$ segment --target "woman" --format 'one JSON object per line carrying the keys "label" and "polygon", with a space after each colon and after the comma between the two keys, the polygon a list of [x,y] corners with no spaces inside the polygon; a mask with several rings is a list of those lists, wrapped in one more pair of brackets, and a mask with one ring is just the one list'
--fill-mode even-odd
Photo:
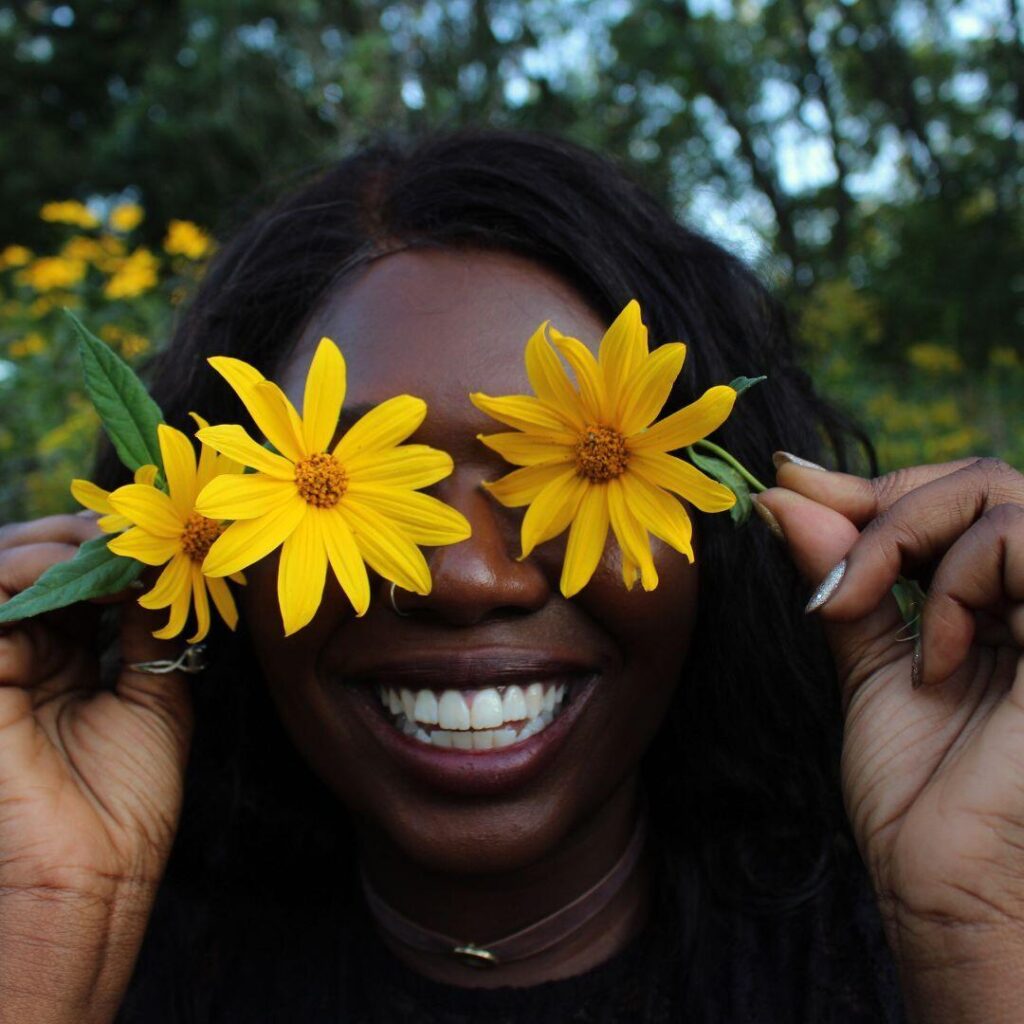
{"label": "woman", "polygon": [[[451,453],[456,470],[433,491],[468,517],[472,538],[429,553],[434,589],[424,597],[376,584],[369,614],[357,620],[339,590],[328,591],[312,624],[285,640],[274,599],[274,557],[249,571],[239,637],[217,636],[203,677],[156,676],[131,666],[178,655],[181,646],[149,635],[160,623],[129,601],[117,608],[121,660],[101,690],[93,607],[19,625],[0,640],[0,1021],[669,1020],[749,1021],[1009,1020],[1024,991],[1021,946],[1024,800],[1018,792],[1020,714],[1012,688],[1021,642],[1023,479],[1007,466],[978,461],[909,470],[873,481],[819,469],[824,460],[846,465],[848,431],[794,366],[782,315],[750,273],[715,245],[678,225],[606,161],[560,141],[489,132],[440,138],[406,151],[386,144],[361,151],[249,224],[221,252],[151,380],[168,420],[184,429],[191,408],[213,422],[245,422],[228,389],[203,364],[213,354],[242,357],[297,397],[318,338],[335,337],[349,359],[349,409],[407,391],[425,398],[430,412],[416,438]],[[626,300],[636,297],[655,343],[685,338],[690,354],[673,407],[736,375],[766,373],[770,381],[746,394],[716,438],[762,478],[780,449],[779,487],[763,495],[761,523],[735,530],[724,516],[697,519],[695,565],[659,546],[657,590],[623,589],[612,543],[590,585],[568,602],[556,590],[564,537],[518,561],[518,519],[479,488],[505,470],[475,435],[494,426],[468,403],[467,392],[523,392],[522,343],[544,318],[593,345]],[[563,712],[526,745],[473,754],[415,747],[374,687],[474,694],[507,681],[565,691]],[[4,530],[0,588],[10,596],[97,530],[81,517],[57,517]],[[897,575],[935,572],[917,655],[888,592]],[[807,590],[810,581],[824,630],[804,614]],[[101,483],[124,479],[109,461]]]}

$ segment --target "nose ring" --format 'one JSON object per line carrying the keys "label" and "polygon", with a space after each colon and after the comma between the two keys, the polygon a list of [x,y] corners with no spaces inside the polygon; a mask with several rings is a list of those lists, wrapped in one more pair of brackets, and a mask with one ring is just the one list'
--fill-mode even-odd
{"label": "nose ring", "polygon": [[396,582],[391,582],[389,590],[390,603],[395,614],[401,617],[408,617],[411,613],[404,612],[398,607],[396,599]]}

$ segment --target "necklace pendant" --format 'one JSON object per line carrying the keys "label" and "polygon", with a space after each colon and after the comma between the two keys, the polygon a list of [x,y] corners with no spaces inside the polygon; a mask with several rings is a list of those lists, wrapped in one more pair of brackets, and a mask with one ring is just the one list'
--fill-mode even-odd
{"label": "necklace pendant", "polygon": [[465,944],[453,947],[451,951],[452,955],[466,964],[477,968],[495,966],[499,963],[498,957],[487,949],[478,946],[473,943],[465,943]]}

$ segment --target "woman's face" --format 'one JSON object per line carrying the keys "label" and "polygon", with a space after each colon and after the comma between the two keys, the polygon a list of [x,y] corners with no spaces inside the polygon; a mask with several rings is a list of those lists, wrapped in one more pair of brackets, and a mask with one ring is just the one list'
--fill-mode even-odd
{"label": "woman's face", "polygon": [[[441,871],[476,872],[514,869],[542,858],[634,780],[639,760],[662,721],[686,657],[696,608],[697,571],[683,557],[654,540],[660,586],[653,592],[624,589],[616,544],[610,540],[597,572],[582,593],[567,601],[557,589],[566,536],[542,545],[526,560],[517,560],[522,510],[503,509],[479,485],[512,469],[475,436],[505,429],[475,409],[467,397],[472,390],[496,395],[530,392],[523,359],[525,341],[544,319],[594,348],[607,327],[562,280],[528,261],[506,254],[435,252],[405,252],[384,258],[335,293],[314,316],[279,379],[297,406],[315,346],[324,334],[337,342],[348,360],[348,387],[342,429],[354,412],[403,392],[422,397],[429,407],[424,424],[409,440],[446,450],[454,459],[454,473],[428,491],[463,513],[472,525],[472,538],[456,545],[426,549],[434,589],[425,597],[398,590],[396,615],[384,580],[374,579],[370,610],[359,620],[332,579],[312,624],[285,640],[276,600],[277,555],[253,567],[242,595],[245,620],[285,727],[311,767],[374,835],[424,866]],[[550,725],[532,736],[489,751],[444,747],[404,734],[379,697],[379,686],[438,695],[454,689],[469,707],[483,691],[520,686],[526,701],[530,684],[566,694]]]}

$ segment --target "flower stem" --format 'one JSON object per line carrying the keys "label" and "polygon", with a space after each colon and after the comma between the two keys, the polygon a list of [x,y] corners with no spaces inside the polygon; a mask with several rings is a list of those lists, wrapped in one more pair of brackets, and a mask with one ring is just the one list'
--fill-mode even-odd
{"label": "flower stem", "polygon": [[751,486],[757,492],[762,492],[769,489],[754,476],[728,452],[716,444],[705,439],[700,439],[694,443],[693,447],[703,448],[711,452],[734,468]]}

